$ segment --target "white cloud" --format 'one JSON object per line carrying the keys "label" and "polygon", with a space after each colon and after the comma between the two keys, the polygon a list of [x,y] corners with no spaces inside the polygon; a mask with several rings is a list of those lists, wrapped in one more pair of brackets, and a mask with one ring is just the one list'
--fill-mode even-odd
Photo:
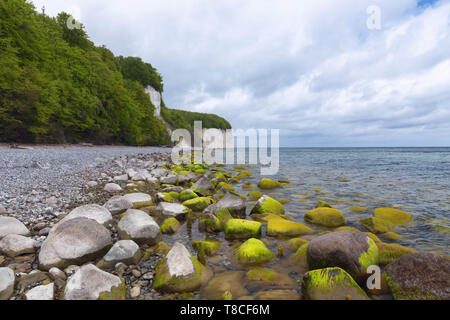
{"label": "white cloud", "polygon": [[[226,117],[234,127],[280,128],[284,145],[447,145],[450,132],[450,1],[442,0],[427,9],[417,8],[417,0],[344,0],[337,3],[331,0],[304,1],[288,0],[277,2],[262,0],[222,0],[146,1],[142,0],[118,1],[81,1],[34,0],[39,9],[44,3],[48,13],[53,14],[76,5],[91,37],[98,44],[105,44],[117,54],[141,56],[160,70],[165,80],[165,99],[167,106],[195,111],[214,112]],[[382,30],[367,30],[367,6],[375,4],[381,8]]]}

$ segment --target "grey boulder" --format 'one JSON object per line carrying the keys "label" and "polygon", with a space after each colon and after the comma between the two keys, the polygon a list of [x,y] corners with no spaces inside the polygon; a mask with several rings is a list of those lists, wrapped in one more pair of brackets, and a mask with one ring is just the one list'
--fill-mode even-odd
{"label": "grey boulder", "polygon": [[146,213],[142,211],[133,209],[128,209],[125,213],[121,219],[118,224],[118,232],[121,239],[126,240],[132,240],[140,244],[156,244],[161,238],[161,234],[160,229],[157,223]]}

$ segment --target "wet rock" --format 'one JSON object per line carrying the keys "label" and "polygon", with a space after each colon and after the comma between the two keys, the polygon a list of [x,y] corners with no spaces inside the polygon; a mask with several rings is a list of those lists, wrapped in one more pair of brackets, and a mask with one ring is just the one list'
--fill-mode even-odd
{"label": "wet rock", "polygon": [[367,267],[378,264],[379,254],[378,248],[374,241],[364,234],[360,232],[348,231],[340,231],[330,233],[317,237],[309,242],[307,253],[308,255],[308,261],[310,269],[319,269],[329,267],[340,267],[349,273],[352,277],[358,281],[362,280],[368,277],[367,271]]}
{"label": "wet rock", "polygon": [[326,268],[324,269],[313,270],[306,273],[303,278],[302,291],[304,297],[309,300],[369,300],[366,294],[346,271],[340,268]]}
{"label": "wet rock", "polygon": [[10,234],[22,235],[25,236],[29,234],[29,230],[27,228],[23,223],[16,219],[11,217],[0,216],[0,239],[1,239],[7,235]]}
{"label": "wet rock", "polygon": [[106,228],[94,220],[82,217],[59,222],[51,231],[49,235],[42,245],[39,255],[39,262],[42,269],[47,270],[53,267],[57,267],[64,268],[72,264],[81,264],[104,254],[112,244],[110,233]]}
{"label": "wet rock", "polygon": [[87,204],[89,205],[84,205],[76,208],[70,212],[67,216],[62,219],[61,222],[76,218],[84,217],[87,218],[92,219],[105,226],[108,226],[112,221],[112,216],[108,209],[105,208],[96,204]]}
{"label": "wet rock", "polygon": [[395,228],[395,225],[389,221],[388,220],[382,219],[375,217],[368,217],[370,218],[361,219],[360,222],[367,230],[376,234],[383,233],[385,233]]}
{"label": "wet rock", "polygon": [[328,227],[339,227],[345,223],[345,219],[341,211],[333,208],[318,208],[310,211],[305,214],[304,219],[307,222],[315,224],[322,225]]}
{"label": "wet rock", "polygon": [[212,275],[211,270],[207,267],[204,266],[193,256],[189,252],[181,243],[176,242],[168,254],[159,261],[156,267],[155,280],[154,278],[153,289],[165,292],[187,292],[194,291],[200,288],[202,284],[206,283]]}
{"label": "wet rock", "polygon": [[221,245],[220,241],[214,240],[195,240],[197,241],[192,241],[192,247],[198,252],[203,252],[208,256],[212,256],[216,254],[220,250],[221,246]]}
{"label": "wet rock", "polygon": [[67,278],[65,273],[59,269],[55,267],[54,267],[49,270],[49,274],[52,279],[55,280],[57,279],[66,280],[66,278]]}
{"label": "wet rock", "polygon": [[54,298],[54,283],[51,283],[47,285],[41,285],[34,288],[28,291],[25,295],[27,300],[53,300]]}
{"label": "wet rock", "polygon": [[245,273],[242,271],[228,271],[215,275],[214,278],[201,290],[201,296],[209,300],[220,300],[224,292],[229,291],[234,299],[238,299],[240,297],[248,295],[249,293],[245,287]]}
{"label": "wet rock", "polygon": [[396,244],[391,244],[383,243],[379,242],[381,243],[377,243],[378,249],[379,247],[379,261],[380,265],[386,265],[398,259],[404,255],[409,254],[415,254],[419,253],[418,251],[413,249],[409,248]]}
{"label": "wet rock", "polygon": [[162,233],[165,234],[173,234],[177,232],[181,227],[181,225],[177,219],[175,218],[168,218],[164,220],[160,227]]}
{"label": "wet rock", "polygon": [[6,267],[4,268],[0,268],[0,300],[7,300],[12,296],[14,289],[15,278],[14,271],[11,269]]}
{"label": "wet rock", "polygon": [[271,179],[263,178],[263,180],[262,178],[258,184],[258,187],[261,189],[273,189],[277,188],[282,187],[282,184],[278,182]]}
{"label": "wet rock", "polygon": [[213,201],[210,197],[199,197],[183,202],[183,205],[195,212],[201,212],[214,202]]}
{"label": "wet rock", "polygon": [[261,240],[256,239],[252,238],[243,243],[238,249],[236,253],[237,254],[237,258],[240,263],[244,265],[257,265],[265,263],[270,262],[274,257],[273,253],[269,250]]}
{"label": "wet rock", "polygon": [[418,253],[420,254],[410,254],[404,255],[395,261],[387,265],[385,269],[386,280],[395,300],[450,300],[450,260],[440,256],[432,254]]}
{"label": "wet rock", "polygon": [[0,242],[0,252],[10,257],[15,257],[22,254],[31,253],[35,253],[35,247],[36,241],[30,238],[25,237],[20,235],[10,234],[3,238]]}
{"label": "wet rock", "polygon": [[270,291],[265,291],[260,293],[256,296],[256,300],[301,300],[301,296],[294,290],[268,290]]}
{"label": "wet rock", "polygon": [[228,210],[233,217],[245,217],[246,215],[246,200],[239,196],[231,193],[227,193],[221,200],[217,202],[216,207],[219,209],[228,209]]}
{"label": "wet rock", "polygon": [[113,275],[103,271],[91,264],[82,267],[73,275],[68,280],[64,292],[64,300],[124,300],[126,297],[126,286],[119,277]]}
{"label": "wet rock", "polygon": [[335,208],[326,202],[321,200],[317,203],[317,204],[315,208],[321,208],[325,207],[330,208]]}
{"label": "wet rock", "polygon": [[192,189],[194,192],[203,196],[207,196],[212,194],[212,192],[215,188],[214,186],[207,177],[204,176],[198,180],[193,186]]}
{"label": "wet rock", "polygon": [[142,211],[134,209],[128,209],[125,213],[121,219],[118,224],[118,232],[122,240],[132,240],[139,244],[147,244],[152,245],[157,243],[161,238],[161,234],[160,229],[157,223],[146,213]]}
{"label": "wet rock", "polygon": [[34,270],[28,274],[23,276],[19,278],[17,286],[19,290],[23,290],[27,288],[32,287],[45,281],[49,281],[50,280],[46,273],[39,271]]}
{"label": "wet rock", "polygon": [[308,234],[313,232],[314,230],[300,223],[280,218],[276,219],[269,219],[267,226],[267,235],[275,237],[281,236],[286,237],[294,237]]}
{"label": "wet rock", "polygon": [[186,206],[176,203],[162,202],[158,204],[159,205],[155,208],[155,212],[158,213],[164,217],[169,218],[175,218],[179,220],[180,221],[186,220],[186,216],[190,211]]}
{"label": "wet rock", "polygon": [[261,233],[262,224],[259,222],[242,219],[231,219],[226,222],[224,229],[225,233],[225,237],[227,240],[236,239],[247,239],[252,238],[259,237]]}
{"label": "wet rock", "polygon": [[121,240],[116,242],[113,246],[104,257],[103,259],[106,267],[112,268],[114,266],[118,263],[121,262],[128,265],[136,264],[140,259],[142,255],[138,245],[134,241],[130,240]]}
{"label": "wet rock", "polygon": [[390,208],[378,208],[373,211],[373,216],[380,219],[386,220],[394,224],[401,224],[409,222],[412,220],[412,215],[408,213],[401,210]]}
{"label": "wet rock", "polygon": [[251,212],[253,214],[270,214],[281,215],[285,213],[285,210],[282,204],[276,200],[266,195],[265,195],[261,197],[260,197],[256,204],[253,208]]}
{"label": "wet rock", "polygon": [[111,214],[116,215],[120,214],[124,212],[129,209],[133,208],[133,203],[124,197],[122,196],[115,196],[111,198],[104,204],[105,208],[110,211]]}

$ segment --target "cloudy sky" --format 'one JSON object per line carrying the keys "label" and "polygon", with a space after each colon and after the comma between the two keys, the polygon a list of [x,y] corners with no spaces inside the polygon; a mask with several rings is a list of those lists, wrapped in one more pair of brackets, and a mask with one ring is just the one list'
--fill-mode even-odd
{"label": "cloudy sky", "polygon": [[[38,9],[45,5],[47,15],[55,15],[61,11],[69,12],[82,21],[92,41],[99,45],[105,45],[117,55],[140,56],[159,70],[165,81],[164,100],[169,107],[188,110],[215,113],[224,117],[236,128],[254,128],[281,129],[281,146],[450,146],[450,0],[340,0],[319,0],[311,1],[289,0],[276,1],[258,0],[95,0],[32,0]],[[377,7],[380,14],[377,21]]]}

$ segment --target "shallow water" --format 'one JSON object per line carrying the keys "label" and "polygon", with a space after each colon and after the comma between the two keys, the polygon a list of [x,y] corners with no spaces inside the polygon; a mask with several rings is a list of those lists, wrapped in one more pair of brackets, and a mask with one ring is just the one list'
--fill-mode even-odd
{"label": "shallow water", "polygon": [[[277,175],[268,177],[274,179],[287,179],[292,182],[279,189],[262,192],[276,199],[288,199],[292,202],[284,204],[287,213],[294,220],[307,225],[303,219],[304,214],[315,207],[319,200],[326,201],[343,212],[346,219],[346,225],[365,230],[359,223],[360,219],[371,216],[373,209],[380,207],[394,207],[413,214],[413,222],[393,230],[402,236],[396,243],[425,252],[431,252],[450,255],[450,235],[432,229],[437,226],[450,227],[450,148],[341,148],[337,149],[323,148],[286,148],[280,150],[280,169]],[[186,243],[190,240],[201,239],[210,237],[223,241],[222,249],[218,256],[224,257],[215,273],[225,270],[248,270],[234,263],[232,257],[232,243],[224,240],[223,233],[212,235],[198,232],[198,226],[196,220],[189,229],[184,225],[182,231],[172,236],[165,236],[164,240],[171,246],[177,239]],[[286,248],[286,257],[276,259],[265,266],[296,278],[295,273],[301,275],[302,271],[291,265],[288,258],[292,253]],[[265,237],[265,226],[261,237],[275,254],[277,246],[282,240]],[[260,178],[258,166],[252,165],[249,170],[254,175],[246,180],[251,180],[251,186],[255,188]],[[238,193],[246,195],[253,190],[244,190],[241,183],[235,186]],[[353,212],[348,208],[352,206],[365,207],[366,211],[359,213]],[[315,230],[331,230],[315,225],[308,225]],[[381,240],[388,243],[393,242],[380,236]],[[229,166],[226,170],[232,170],[232,166]],[[252,209],[250,204],[247,209]],[[191,252],[196,252],[190,247]]]}

